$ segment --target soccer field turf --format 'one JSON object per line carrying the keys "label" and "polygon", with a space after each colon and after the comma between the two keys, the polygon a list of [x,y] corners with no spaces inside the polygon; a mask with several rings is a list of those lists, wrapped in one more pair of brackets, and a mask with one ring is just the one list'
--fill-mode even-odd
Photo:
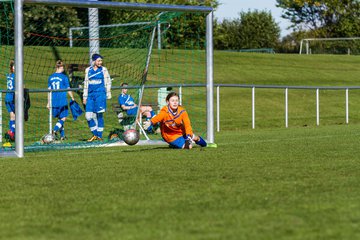
{"label": "soccer field turf", "polygon": [[360,235],[359,142],[360,125],[332,126],[225,131],[215,135],[218,148],[194,149],[190,151],[173,150],[163,146],[127,147],[49,152],[27,153],[24,159],[1,159],[1,191],[0,230],[2,239],[358,239]]}

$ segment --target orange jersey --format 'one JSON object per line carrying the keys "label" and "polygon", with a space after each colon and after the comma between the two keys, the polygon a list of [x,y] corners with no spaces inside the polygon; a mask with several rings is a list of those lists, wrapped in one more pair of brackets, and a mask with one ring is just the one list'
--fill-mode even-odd
{"label": "orange jersey", "polygon": [[162,136],[165,141],[169,143],[174,141],[178,138],[184,135],[193,135],[193,133],[189,117],[186,111],[183,107],[179,106],[177,112],[173,113],[168,107],[169,106],[165,106],[161,109],[160,113],[152,118],[151,121],[153,125],[160,122],[160,127]]}

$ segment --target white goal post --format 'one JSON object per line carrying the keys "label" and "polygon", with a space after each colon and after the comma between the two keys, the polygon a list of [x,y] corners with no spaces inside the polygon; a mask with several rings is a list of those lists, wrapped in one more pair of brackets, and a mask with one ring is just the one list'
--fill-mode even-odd
{"label": "white goal post", "polygon": [[300,43],[300,47],[299,54],[302,54],[303,48],[303,44],[305,41],[305,48],[306,54],[311,54],[310,43],[311,42],[319,41],[317,42],[324,41],[347,41],[360,40],[360,37],[349,37],[345,38],[310,38],[302,39]]}
{"label": "white goal post", "polygon": [[105,1],[83,0],[14,0],[15,20],[15,64],[16,86],[15,92],[16,124],[15,133],[16,137],[15,142],[15,152],[17,156],[21,158],[24,157],[24,105],[23,100],[24,96],[23,92],[24,74],[23,64],[24,66],[24,47],[23,42],[24,38],[23,34],[24,30],[23,21],[23,5],[42,5],[76,7],[80,7],[98,9],[112,9],[135,10],[149,11],[202,13],[206,14],[206,108],[206,125],[207,143],[214,143],[214,108],[213,97],[214,93],[213,72],[213,7],[201,6],[156,4],[140,3],[115,2]]}

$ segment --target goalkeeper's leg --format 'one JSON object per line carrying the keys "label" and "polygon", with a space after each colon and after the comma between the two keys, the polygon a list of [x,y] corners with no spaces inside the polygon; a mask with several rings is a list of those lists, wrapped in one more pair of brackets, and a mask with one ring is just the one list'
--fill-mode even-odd
{"label": "goalkeeper's leg", "polygon": [[202,147],[206,147],[207,145],[206,141],[200,136],[196,136],[194,133],[193,139],[196,144]]}

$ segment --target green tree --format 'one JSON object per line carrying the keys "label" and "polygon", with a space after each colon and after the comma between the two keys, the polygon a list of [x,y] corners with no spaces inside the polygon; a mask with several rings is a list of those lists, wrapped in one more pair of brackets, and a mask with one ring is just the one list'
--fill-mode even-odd
{"label": "green tree", "polygon": [[[185,47],[192,44],[198,40],[200,35],[205,37],[205,20],[206,14],[186,14],[186,22],[184,17],[180,17],[181,13],[166,13],[159,19],[165,22],[169,19],[169,16],[173,17],[171,24],[171,28],[167,30],[165,35],[163,37],[164,45],[162,46],[171,45],[177,47]],[[132,11],[118,10],[120,11],[107,11],[106,14],[99,14],[102,15],[107,15],[108,19],[102,19],[101,24],[105,24],[126,23],[138,21],[153,21],[160,12]],[[132,2],[143,3],[164,4],[187,5],[197,5],[210,6],[216,9],[219,4],[218,0],[198,0],[196,1],[182,0],[121,0],[115,0],[119,2]],[[204,46],[205,42],[204,37],[202,37],[198,46]],[[145,30],[143,34],[147,34]],[[116,36],[115,30],[114,31]]]}
{"label": "green tree", "polygon": [[214,41],[216,49],[229,49],[236,50],[252,48],[276,48],[278,44],[280,35],[280,28],[272,16],[270,12],[254,10],[256,11],[240,12],[239,14],[239,18],[232,20],[225,19],[220,23],[215,25],[215,39]]}
{"label": "green tree", "polygon": [[[28,40],[32,34],[41,34],[50,37],[55,37],[62,38],[68,36],[69,27],[80,26],[80,21],[77,16],[77,12],[75,9],[66,7],[35,6],[30,6],[24,5],[24,24],[25,28],[24,30],[25,36]],[[56,40],[55,38],[52,40]]]}
{"label": "green tree", "polygon": [[343,37],[358,36],[360,33],[360,2],[356,0],[284,0],[277,0],[277,6],[284,9],[282,17],[290,21],[294,30],[307,30],[311,32],[313,37]]}
{"label": "green tree", "polygon": [[[31,37],[40,34],[47,37],[53,41],[61,42],[60,38],[65,38],[68,36],[68,29],[73,26],[80,26],[80,21],[77,16],[77,12],[75,9],[66,7],[34,6],[30,5],[24,5],[23,9],[24,23],[24,38],[25,44],[31,44]],[[13,30],[14,28],[14,10],[12,4],[4,2],[6,3],[0,4],[0,9],[2,13],[0,16],[0,21],[4,24],[0,24],[0,29],[7,33],[7,44],[13,44],[14,34]],[[6,42],[3,38],[1,42]],[[59,38],[57,41],[56,38]]]}
{"label": "green tree", "polygon": [[[31,36],[35,34],[47,36],[52,42],[56,41],[59,44],[66,44],[60,39],[68,37],[68,32],[70,27],[84,26],[88,26],[88,12],[86,8],[55,7],[38,5],[24,5],[24,24],[25,44],[31,44]],[[185,20],[187,21],[182,21],[183,18],[175,18],[173,23],[174,27],[168,30],[167,35],[164,39],[173,45],[180,46],[184,46],[184,39],[194,39],[205,35],[205,14],[193,14]],[[160,12],[134,11],[99,9],[99,15],[100,25],[120,23],[127,23],[137,21],[152,21]],[[122,2],[150,3],[163,4],[192,5],[198,5],[211,6],[215,8],[219,5],[218,0],[127,0],[116,0]],[[9,30],[9,26],[14,26],[13,9],[10,3],[0,3],[0,11],[8,14],[1,14],[0,21],[4,23],[0,25],[0,30],[8,35],[7,40],[13,35],[13,31]],[[107,36],[121,34],[116,29],[111,33],[103,33]],[[78,31],[82,38],[86,38],[88,34],[86,31]]]}

